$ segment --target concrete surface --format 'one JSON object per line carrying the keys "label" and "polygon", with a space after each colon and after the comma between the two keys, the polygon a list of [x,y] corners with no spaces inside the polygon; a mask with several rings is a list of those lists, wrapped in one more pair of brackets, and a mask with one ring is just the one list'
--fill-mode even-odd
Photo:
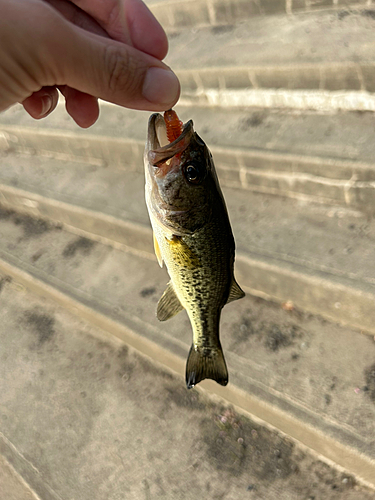
{"label": "concrete surface", "polygon": [[[163,17],[171,39],[167,62],[177,70],[182,83],[182,105],[177,109],[183,120],[193,118],[197,129],[215,154],[238,244],[236,275],[246,291],[280,302],[275,304],[251,296],[224,309],[221,336],[230,369],[230,384],[225,389],[209,381],[187,394],[183,380],[185,359],[191,340],[191,328],[184,313],[163,326],[155,320],[154,309],[168,279],[151,255],[151,240],[143,199],[142,153],[148,113],[128,112],[105,104],[98,124],[89,131],[78,130],[60,106],[49,119],[34,123],[18,106],[0,116],[0,202],[20,213],[0,207],[0,299],[2,310],[0,329],[0,496],[11,490],[18,500],[38,495],[41,500],[150,498],[223,498],[369,500],[375,493],[358,485],[362,480],[375,485],[374,427],[374,340],[360,331],[374,332],[374,177],[373,114],[340,111],[375,109],[374,12],[370,5],[353,11],[335,1],[334,11],[328,1],[262,1],[222,0],[183,2],[178,1],[152,4]],[[347,470],[339,472],[293,442],[292,437]],[[133,351],[132,347],[177,373],[177,378]],[[261,16],[282,10],[288,14],[307,9],[309,14]],[[236,412],[240,409],[264,421],[251,422]],[[203,391],[237,405],[231,410]],[[330,111],[311,114],[310,108]]]}
{"label": "concrete surface", "polygon": [[[375,148],[372,135],[373,113],[321,113],[284,110],[272,110],[255,108],[238,110],[209,109],[194,107],[177,106],[176,111],[184,122],[192,119],[196,130],[207,143],[214,154],[224,149],[234,157],[244,150],[261,153],[289,154],[301,158],[319,159],[322,163],[313,170],[312,165],[302,172],[335,179],[349,179],[355,173],[359,180],[374,180],[374,162]],[[150,113],[123,109],[106,103],[101,103],[101,114],[96,124],[87,130],[80,129],[67,114],[62,101],[49,117],[39,121],[34,120],[24,112],[22,106],[16,105],[0,115],[1,150],[29,148],[34,154],[53,153],[73,157],[99,160],[107,164],[129,168],[135,164],[138,169],[140,156],[135,159],[134,154],[142,154]],[[368,174],[361,175],[361,162],[366,163]],[[337,166],[329,167],[324,161],[337,160]],[[345,164],[340,165],[340,161],[353,161],[345,170]],[[281,169],[272,165],[264,170]],[[225,164],[230,164],[228,157]]]}
{"label": "concrete surface", "polygon": [[[302,201],[258,194],[227,187],[224,191],[237,243],[237,271],[244,287],[253,293],[284,302],[291,300],[296,306],[374,333],[375,320],[373,302],[375,298],[374,249],[375,222],[362,213],[323,205],[316,205]],[[6,206],[61,222],[95,237],[104,238],[109,244],[122,245],[126,250],[143,252],[148,259],[153,257],[152,240],[143,196],[144,176],[142,167],[126,170],[107,168],[93,164],[11,154],[3,157],[0,178],[0,194]]]}
{"label": "concrete surface", "polygon": [[[328,500],[371,500],[374,492],[358,484],[350,474],[336,470],[288,438],[197,390],[187,391],[182,378],[156,365],[132,349],[53,304],[46,298],[42,299],[24,289],[14,282],[1,282],[2,320],[0,326],[1,349],[0,378],[0,451],[42,500],[72,499],[145,500],[158,498],[194,500],[199,497],[234,500],[239,498],[299,500],[303,499]],[[1,461],[0,473],[3,480],[2,493],[13,484],[7,473],[9,466]],[[12,488],[13,500],[26,500],[27,496]]]}
{"label": "concrete surface", "polygon": [[[166,60],[175,70],[193,68],[201,69],[215,67],[227,68],[234,67],[260,67],[290,65],[296,66],[311,63],[329,64],[341,62],[365,63],[373,61],[374,41],[372,35],[375,23],[371,9],[329,13],[324,11],[293,16],[282,15],[265,17],[260,21],[258,17],[220,29],[183,30],[170,38],[170,48]],[[353,89],[360,90],[359,85]],[[337,74],[338,78],[345,76]],[[329,40],[329,46],[325,43]]]}
{"label": "concrete surface", "polygon": [[[300,201],[268,196],[224,187],[224,192],[235,234],[239,252],[266,255],[308,267],[313,270],[321,270],[371,284],[375,284],[375,271],[370,267],[375,258],[373,236],[375,231],[374,222],[359,212],[329,206],[309,204]],[[1,180],[4,186],[12,187],[79,207],[148,227],[148,218],[142,193],[144,182],[142,166],[137,171],[102,168],[94,165],[18,155],[2,158]],[[273,218],[275,213],[279,214],[281,222]],[[30,210],[38,208],[30,203]]]}
{"label": "concrete surface", "polygon": [[[40,498],[33,492],[22,478],[9,463],[4,457],[0,455],[0,491],[2,498],[9,500],[40,500]],[[3,436],[0,432],[0,439],[3,439]]]}
{"label": "concrete surface", "polygon": [[[267,421],[367,480],[375,483],[374,452],[373,442],[375,415],[371,376],[375,353],[375,344],[373,338],[296,311],[289,312],[250,296],[225,308],[222,321],[222,342],[228,363],[231,384],[223,390],[216,384],[209,385],[210,390],[230,400],[244,401],[244,405],[249,404],[253,414],[263,418],[267,414]],[[179,371],[182,384],[184,364],[191,341],[191,329],[185,313],[162,325],[155,318],[156,304],[168,280],[165,271],[160,269],[155,261],[147,260],[87,239],[76,236],[42,221],[3,211],[0,223],[1,240],[0,265],[3,274],[14,278],[48,297],[53,297],[67,308],[118,335],[131,344]],[[247,404],[241,394],[247,394]],[[4,278],[3,287],[8,284]]]}
{"label": "concrete surface", "polygon": [[[332,115],[281,113],[260,110],[225,113],[217,110],[205,112],[201,107],[191,112],[185,108],[180,108],[179,113],[184,121],[193,118],[198,132],[205,138],[214,156],[220,179],[223,185],[272,194],[355,208],[371,214],[375,212],[373,148],[371,113]],[[18,106],[1,115],[2,142],[0,149],[6,152],[25,152],[73,161],[83,160],[95,166],[126,167],[127,171],[140,169],[143,161],[144,136],[148,115],[117,109],[113,106],[104,106],[98,123],[89,132],[77,131],[60,106],[48,120],[37,123],[26,117]]]}
{"label": "concrete surface", "polygon": [[374,43],[372,35],[375,21],[370,10],[327,13],[323,12],[294,16],[275,16],[263,18],[261,23],[257,18],[220,30],[212,28],[179,32],[170,40],[170,51],[165,62],[175,69],[181,81],[183,91],[182,98],[196,96],[195,103],[209,103],[207,92],[211,89],[229,90],[244,89],[270,89],[336,91],[352,90],[374,92],[375,68],[373,63]]}
{"label": "concrete surface", "polygon": [[188,2],[181,0],[145,0],[151,10],[157,18],[168,31],[184,28],[188,28],[207,25],[218,27],[243,21],[245,19],[260,16],[282,13],[292,14],[302,12],[310,12],[317,9],[328,8],[341,8],[351,6],[367,5],[365,1],[358,1],[345,0],[345,2],[329,0],[317,0],[313,2],[306,0],[262,0],[258,1],[252,0],[191,0]]}

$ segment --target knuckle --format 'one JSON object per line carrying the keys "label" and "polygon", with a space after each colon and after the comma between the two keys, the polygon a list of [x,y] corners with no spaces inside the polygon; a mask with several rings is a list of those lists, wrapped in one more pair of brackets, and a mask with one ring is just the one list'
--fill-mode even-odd
{"label": "knuckle", "polygon": [[48,5],[43,5],[35,15],[35,23],[39,28],[34,32],[32,36],[34,43],[32,47],[39,46],[45,49],[38,52],[38,57],[33,57],[35,64],[35,69],[38,73],[38,76],[43,85],[54,85],[58,81],[61,70],[59,62],[59,55],[62,53],[60,47],[64,38],[65,30],[65,21],[60,18]]}
{"label": "knuckle", "polygon": [[107,72],[108,78],[107,82],[109,91],[112,93],[123,92],[131,94],[135,92],[139,82],[137,77],[138,71],[134,59],[130,57],[127,51],[119,47],[113,45],[109,45],[106,47],[105,60],[105,67]]}

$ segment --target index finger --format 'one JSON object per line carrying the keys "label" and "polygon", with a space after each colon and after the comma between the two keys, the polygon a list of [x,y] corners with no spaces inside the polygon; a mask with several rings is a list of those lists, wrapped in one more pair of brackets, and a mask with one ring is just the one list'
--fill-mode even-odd
{"label": "index finger", "polygon": [[161,60],[166,56],[168,49],[168,41],[165,33],[162,27],[142,0],[70,0],[76,5],[85,12],[92,16],[98,23],[112,38],[116,40],[132,46],[137,49]]}
{"label": "index finger", "polygon": [[48,3],[58,11],[68,20],[74,24],[86,30],[99,35],[108,37],[108,34],[94,18],[70,1],[64,0],[44,0]]}

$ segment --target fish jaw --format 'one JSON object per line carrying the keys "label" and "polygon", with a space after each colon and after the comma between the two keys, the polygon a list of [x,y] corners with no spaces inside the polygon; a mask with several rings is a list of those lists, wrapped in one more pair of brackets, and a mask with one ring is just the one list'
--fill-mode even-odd
{"label": "fish jaw", "polygon": [[[210,209],[210,190],[202,186],[190,186],[187,180],[184,168],[194,162],[202,164],[202,171],[206,172],[206,165],[210,161],[208,149],[204,143],[194,131],[193,124],[191,120],[184,125],[181,135],[171,143],[168,142],[166,126],[163,116],[155,112],[150,118],[148,128],[148,134],[144,157],[146,184],[146,202],[150,217],[167,230],[176,235],[184,235],[191,234],[199,227],[206,222]],[[198,193],[201,201],[197,202]],[[202,206],[202,200],[206,207]]]}
{"label": "fish jaw", "polygon": [[192,119],[183,125],[183,129],[181,135],[170,144],[167,135],[167,129],[165,121],[162,115],[158,113],[151,114],[148,124],[148,133],[147,137],[145,155],[149,164],[154,166],[171,158],[177,154],[182,153],[190,143],[191,140],[194,135],[194,129]]}
{"label": "fish jaw", "polygon": [[[193,123],[191,120],[184,125],[183,131],[179,138],[178,138],[170,144],[167,135],[167,131],[166,124],[162,115],[158,113],[151,114],[148,124],[148,131],[144,159],[146,185],[145,186],[146,202],[151,221],[163,226],[168,233],[172,229],[168,224],[161,222],[166,220],[166,213],[168,209],[173,211],[173,208],[167,206],[159,199],[158,194],[157,177],[165,175],[173,169],[177,172],[179,168],[177,155],[181,153],[187,146],[193,133]],[[177,215],[180,211],[175,211]]]}

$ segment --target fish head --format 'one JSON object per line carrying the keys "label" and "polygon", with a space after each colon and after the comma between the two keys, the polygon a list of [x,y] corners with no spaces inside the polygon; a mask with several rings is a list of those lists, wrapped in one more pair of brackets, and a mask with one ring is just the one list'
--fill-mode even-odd
{"label": "fish head", "polygon": [[146,190],[146,201],[151,218],[166,229],[177,235],[191,234],[206,224],[211,216],[214,193],[220,190],[211,154],[204,142],[194,130],[192,120],[188,121],[183,127],[182,134],[170,144],[167,138],[165,121],[162,115],[155,113],[150,118],[148,126],[148,135],[145,152]]}

